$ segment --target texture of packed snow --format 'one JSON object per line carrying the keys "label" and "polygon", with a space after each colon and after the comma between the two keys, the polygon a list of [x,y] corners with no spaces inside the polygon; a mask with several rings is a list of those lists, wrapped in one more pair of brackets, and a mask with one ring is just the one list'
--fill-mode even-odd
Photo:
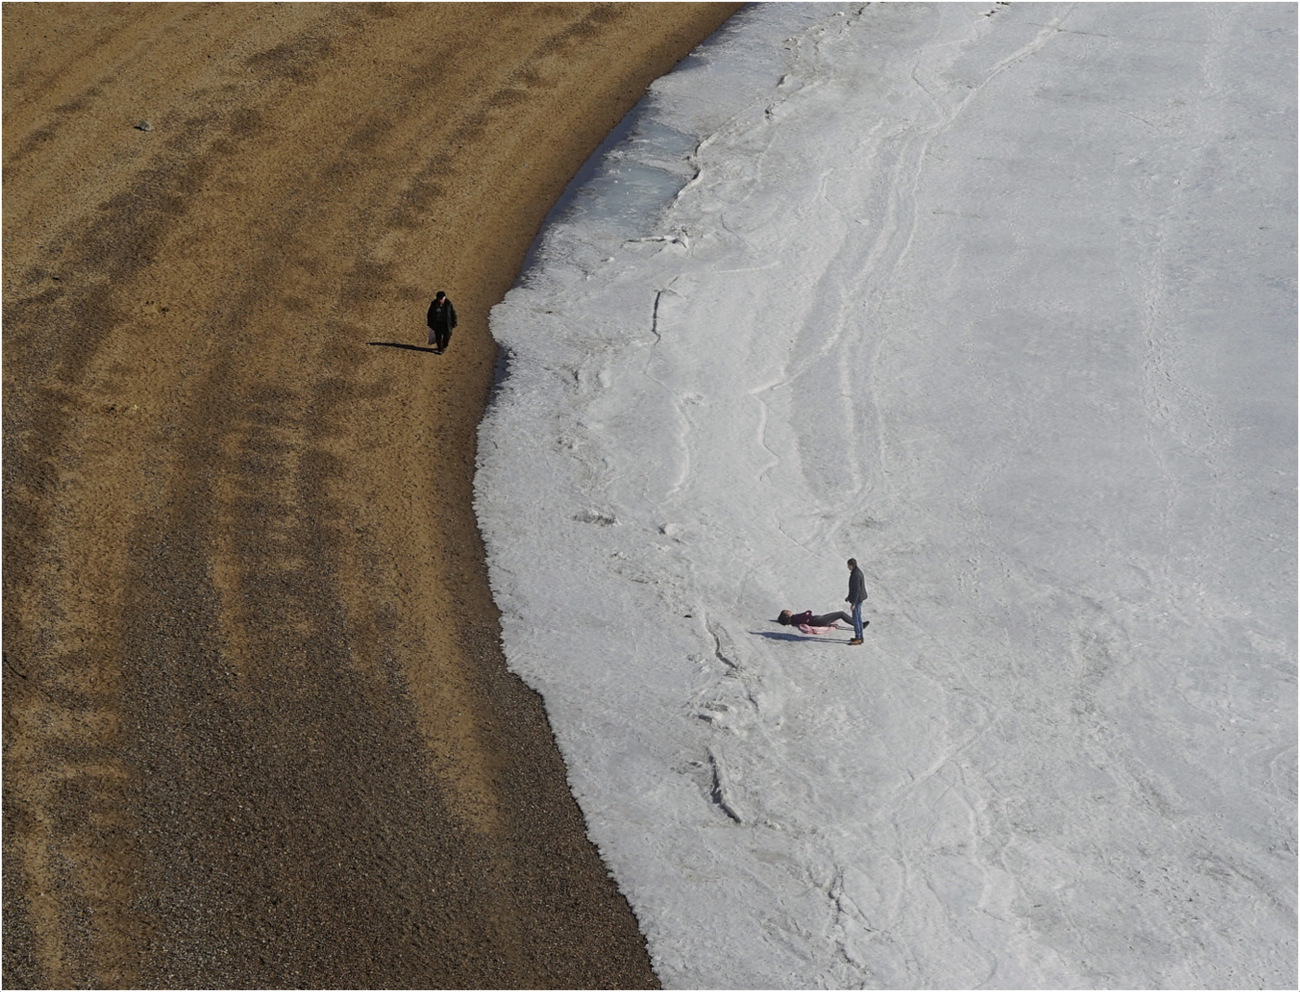
{"label": "texture of packed snow", "polygon": [[[667,987],[1290,987],[1296,982],[1296,10],[1292,4],[774,5],[749,7],[692,58],[659,82],[554,214],[521,282],[491,314],[505,372],[481,431],[477,502],[510,665],[542,694],[591,834],[641,921],[657,973]],[[779,609],[841,609],[852,555],[868,575],[867,644],[776,626]]]}

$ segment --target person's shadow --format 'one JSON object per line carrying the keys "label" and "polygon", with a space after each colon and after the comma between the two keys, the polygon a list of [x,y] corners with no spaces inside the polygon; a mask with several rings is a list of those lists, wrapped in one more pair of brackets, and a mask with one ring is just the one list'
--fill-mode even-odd
{"label": "person's shadow", "polygon": [[389,347],[431,353],[438,353],[435,348],[397,342],[371,341],[366,343],[370,346],[376,346]]}
{"label": "person's shadow", "polygon": [[829,639],[824,636],[818,635],[807,635],[800,633],[765,631],[751,631],[752,634],[772,640],[795,641],[825,641]]}

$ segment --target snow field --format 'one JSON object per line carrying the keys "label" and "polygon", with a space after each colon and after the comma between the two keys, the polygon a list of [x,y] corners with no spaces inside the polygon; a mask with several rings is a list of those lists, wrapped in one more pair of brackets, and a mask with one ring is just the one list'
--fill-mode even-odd
{"label": "snow field", "polygon": [[[653,93],[539,243],[533,266],[492,317],[509,369],[482,429],[478,503],[510,663],[543,695],[590,830],[641,920],[658,974],[668,987],[1285,987],[1295,982],[1296,694],[1295,12],[1284,5],[813,5],[752,7]],[[779,609],[839,609],[853,555],[868,573],[867,644],[858,649],[771,623]]]}

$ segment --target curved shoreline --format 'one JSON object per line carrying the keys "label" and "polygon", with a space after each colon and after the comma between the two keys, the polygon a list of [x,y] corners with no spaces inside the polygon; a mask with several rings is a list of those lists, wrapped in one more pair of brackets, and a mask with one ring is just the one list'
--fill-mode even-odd
{"label": "curved shoreline", "polygon": [[[533,235],[570,176],[641,94],[739,5],[316,5],[213,7],[36,4],[4,7],[4,655],[4,981],[6,986],[644,986],[655,982],[636,923],[586,835],[539,698],[506,670],[471,500],[476,433],[495,365],[486,313],[512,284]],[[446,356],[424,353],[423,309],[435,288],[455,299],[462,320]]]}

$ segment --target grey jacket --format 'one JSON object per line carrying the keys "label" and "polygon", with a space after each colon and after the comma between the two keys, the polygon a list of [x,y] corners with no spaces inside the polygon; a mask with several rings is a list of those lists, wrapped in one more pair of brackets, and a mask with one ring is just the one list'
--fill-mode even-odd
{"label": "grey jacket", "polygon": [[860,567],[855,567],[850,571],[847,601],[855,605],[868,599],[865,584],[865,577]]}

